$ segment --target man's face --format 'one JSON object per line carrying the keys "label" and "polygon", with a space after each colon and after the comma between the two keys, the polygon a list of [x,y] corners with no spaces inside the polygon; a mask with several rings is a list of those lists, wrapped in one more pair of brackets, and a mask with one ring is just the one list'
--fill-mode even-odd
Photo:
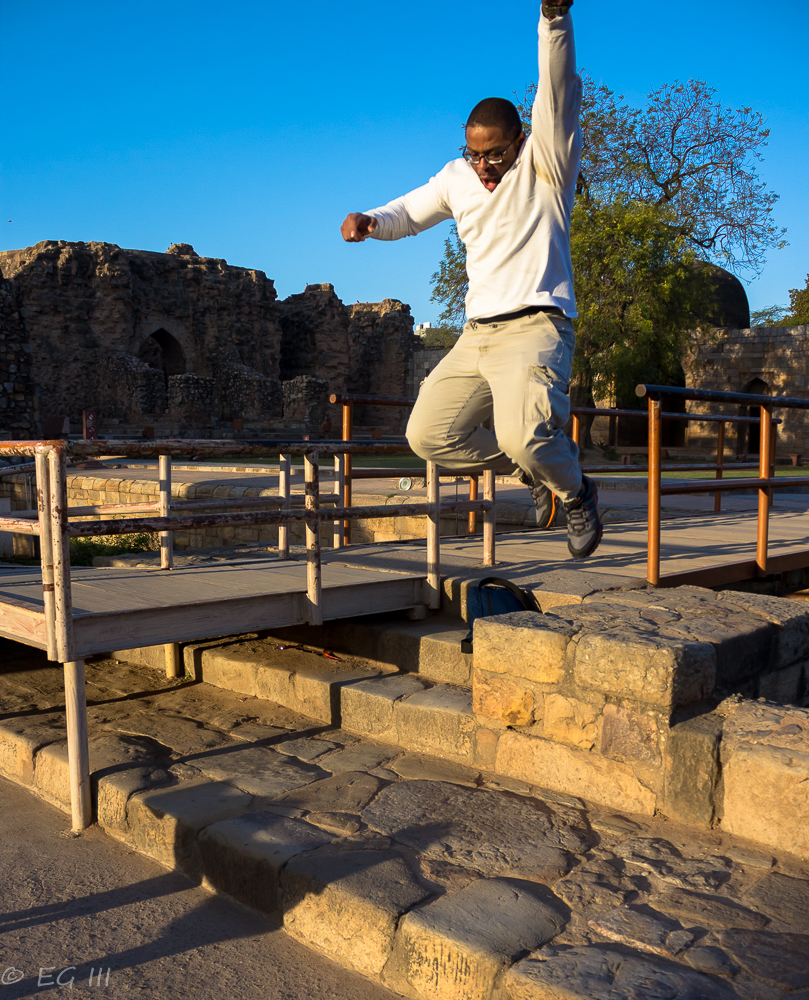
{"label": "man's face", "polygon": [[489,164],[482,157],[478,164],[470,164],[487,190],[493,192],[506,172],[515,162],[525,136],[522,130],[514,140],[505,135],[500,128],[474,125],[466,128],[466,142],[468,152],[477,156],[489,155],[494,156],[503,155],[503,162],[499,164]]}

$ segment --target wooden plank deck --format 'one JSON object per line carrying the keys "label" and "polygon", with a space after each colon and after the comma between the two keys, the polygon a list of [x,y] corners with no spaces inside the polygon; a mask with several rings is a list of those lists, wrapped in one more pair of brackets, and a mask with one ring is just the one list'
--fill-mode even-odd
{"label": "wooden plank deck", "polygon": [[[303,623],[309,620],[305,561],[245,560],[227,564],[187,567],[170,571],[147,569],[79,568],[72,569],[72,593],[77,659],[116,648],[196,640],[224,634]],[[404,572],[334,565],[323,571],[323,618],[330,619],[410,608],[422,602],[422,588],[426,574],[416,567]],[[0,568],[0,635],[41,648],[46,648],[45,623],[41,574],[38,567],[8,569]]]}

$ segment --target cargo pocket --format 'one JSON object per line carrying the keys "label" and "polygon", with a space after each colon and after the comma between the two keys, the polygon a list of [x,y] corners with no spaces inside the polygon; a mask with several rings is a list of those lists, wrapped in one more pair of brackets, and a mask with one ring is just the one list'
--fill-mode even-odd
{"label": "cargo pocket", "polygon": [[568,421],[570,408],[569,383],[558,378],[547,365],[535,364],[528,367],[527,378],[527,388],[525,402],[525,419],[527,423],[546,426],[552,429],[560,428]]}

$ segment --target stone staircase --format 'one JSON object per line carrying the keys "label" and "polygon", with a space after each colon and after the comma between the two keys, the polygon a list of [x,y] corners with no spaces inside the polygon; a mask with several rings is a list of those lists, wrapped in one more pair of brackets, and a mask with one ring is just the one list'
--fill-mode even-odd
{"label": "stone staircase", "polygon": [[[809,832],[796,811],[800,802],[809,808],[809,712],[799,707],[809,703],[809,608],[804,603],[761,595],[683,587],[672,590],[636,589],[593,594],[542,614],[519,612],[476,622],[473,655],[461,653],[460,642],[467,630],[461,619],[445,616],[419,621],[379,616],[281,630],[271,635],[189,645],[183,650],[187,672],[209,684],[273,703],[366,739],[491,774],[505,788],[528,795],[535,786],[632,814],[660,815],[708,830],[716,825],[772,846],[809,854]],[[121,658],[149,663],[149,649],[116,651]],[[760,724],[759,737],[752,743],[743,733]],[[154,664],[162,668],[162,650],[156,650]]]}

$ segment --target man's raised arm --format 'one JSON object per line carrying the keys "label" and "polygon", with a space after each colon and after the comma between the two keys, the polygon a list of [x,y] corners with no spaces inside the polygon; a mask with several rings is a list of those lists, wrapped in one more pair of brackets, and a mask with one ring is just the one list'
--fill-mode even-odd
{"label": "man's raised arm", "polygon": [[347,216],[341,227],[342,238],[348,242],[361,242],[370,237],[383,240],[394,240],[417,234],[453,216],[444,192],[444,185],[440,173],[426,184],[403,196],[367,213],[352,213]]}
{"label": "man's raised arm", "polygon": [[532,111],[532,131],[531,140],[535,147],[538,168],[544,180],[556,187],[565,188],[576,181],[579,172],[581,151],[580,114],[582,94],[582,82],[576,71],[574,35],[568,0],[559,6],[543,4],[538,26],[539,42],[538,48],[539,76],[537,91]]}

